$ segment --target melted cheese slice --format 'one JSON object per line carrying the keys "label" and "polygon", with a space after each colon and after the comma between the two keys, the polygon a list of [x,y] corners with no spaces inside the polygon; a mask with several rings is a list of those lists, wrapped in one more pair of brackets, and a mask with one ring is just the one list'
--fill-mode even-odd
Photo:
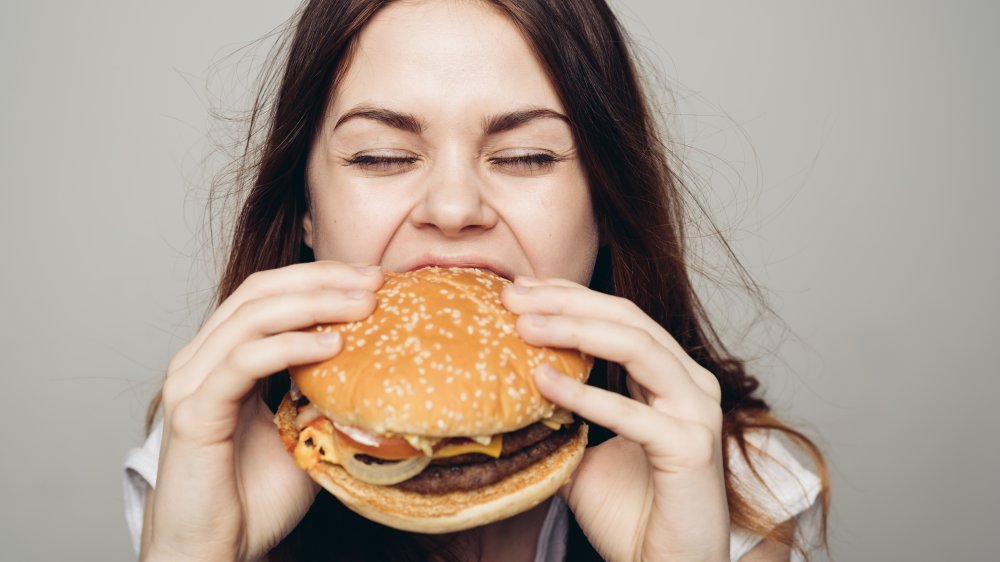
{"label": "melted cheese slice", "polygon": [[494,435],[487,445],[485,445],[472,441],[455,444],[448,444],[435,451],[432,458],[447,458],[469,453],[478,453],[487,455],[495,458],[499,458],[502,450],[502,435]]}

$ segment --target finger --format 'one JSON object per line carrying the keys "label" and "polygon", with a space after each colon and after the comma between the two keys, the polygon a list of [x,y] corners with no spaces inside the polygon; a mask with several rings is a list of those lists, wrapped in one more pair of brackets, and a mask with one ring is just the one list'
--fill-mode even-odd
{"label": "finger", "polygon": [[693,382],[676,356],[653,339],[647,332],[633,327],[597,319],[565,316],[542,316],[533,314],[519,317],[517,323],[518,333],[531,345],[578,349],[585,353],[621,364],[628,372],[630,377],[677,414],[687,417],[697,416],[700,409],[708,399]]}
{"label": "finger", "polygon": [[248,341],[283,332],[305,329],[321,323],[354,321],[367,317],[375,309],[375,296],[370,291],[360,289],[351,291],[331,290],[321,290],[271,296],[245,302],[211,333],[187,364],[168,378],[173,390],[182,397],[191,392],[201,384],[206,374],[227,357],[235,347]]}
{"label": "finger", "polygon": [[514,280],[514,285],[527,287],[546,286],[560,286],[568,288],[578,288],[583,289],[587,287],[569,280],[560,278],[542,278],[523,275],[517,275]]}
{"label": "finger", "polygon": [[622,395],[582,383],[560,373],[546,363],[535,369],[535,381],[540,392],[554,403],[608,429],[658,455],[667,457],[684,454],[684,446],[689,440],[684,423],[669,414],[654,409]]}
{"label": "finger", "polygon": [[226,359],[213,369],[194,392],[178,404],[169,423],[174,437],[179,435],[202,446],[217,444],[231,439],[237,428],[242,401],[253,389],[257,381],[292,366],[313,363],[327,359],[339,352],[342,347],[342,340],[338,331],[327,332],[286,332],[260,339],[248,341],[232,348]]}
{"label": "finger", "polygon": [[281,268],[253,273],[216,309],[192,340],[175,356],[168,371],[183,367],[194,355],[211,333],[245,303],[270,296],[326,289],[364,289],[375,291],[382,285],[384,278],[380,268],[361,264],[350,265],[332,261],[319,261],[291,265]]}
{"label": "finger", "polygon": [[598,318],[606,321],[628,325],[646,332],[681,361],[687,373],[701,390],[717,401],[722,399],[716,377],[693,360],[668,332],[630,300],[597,292],[565,280],[548,280],[532,284],[515,284],[506,288],[501,296],[504,306],[516,314],[526,314],[561,315]]}

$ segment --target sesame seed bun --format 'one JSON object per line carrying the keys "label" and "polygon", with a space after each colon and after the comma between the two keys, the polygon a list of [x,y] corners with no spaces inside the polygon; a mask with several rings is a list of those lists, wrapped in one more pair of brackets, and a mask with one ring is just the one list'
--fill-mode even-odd
{"label": "sesame seed bun", "polygon": [[500,291],[511,282],[483,269],[430,267],[407,273],[387,273],[384,285],[376,292],[377,306],[373,314],[364,321],[317,326],[315,330],[339,331],[343,340],[343,351],[325,362],[290,369],[292,379],[301,392],[330,420],[377,433],[442,437],[491,435],[513,431],[550,416],[555,407],[535,389],[532,371],[545,361],[564,374],[585,382],[592,365],[591,358],[575,350],[534,347],[521,339],[515,329],[516,317],[501,304]]}

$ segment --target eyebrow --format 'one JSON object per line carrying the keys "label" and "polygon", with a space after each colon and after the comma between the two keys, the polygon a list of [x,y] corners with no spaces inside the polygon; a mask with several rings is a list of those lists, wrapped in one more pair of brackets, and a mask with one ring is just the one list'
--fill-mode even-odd
{"label": "eyebrow", "polygon": [[[396,111],[385,108],[366,105],[362,105],[349,110],[340,117],[335,125],[334,130],[344,123],[352,119],[361,118],[375,121],[403,131],[419,134],[423,131],[424,127],[423,121],[411,114]],[[492,135],[518,128],[536,119],[549,118],[560,120],[569,125],[569,119],[564,115],[551,109],[539,108],[531,108],[493,115],[485,118],[482,123],[482,129],[486,135]]]}

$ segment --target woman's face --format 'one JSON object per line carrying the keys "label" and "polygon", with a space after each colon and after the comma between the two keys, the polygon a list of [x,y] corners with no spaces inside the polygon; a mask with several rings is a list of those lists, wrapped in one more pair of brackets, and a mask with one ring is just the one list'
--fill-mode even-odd
{"label": "woman's face", "polygon": [[517,29],[500,13],[475,1],[396,2],[380,12],[361,33],[353,59],[333,96],[310,156],[307,172],[311,209],[304,222],[305,240],[318,259],[381,265],[391,271],[404,271],[431,264],[484,266],[510,278],[517,274],[567,278],[586,285],[592,273],[599,240],[584,173],[563,108],[543,68]]}

